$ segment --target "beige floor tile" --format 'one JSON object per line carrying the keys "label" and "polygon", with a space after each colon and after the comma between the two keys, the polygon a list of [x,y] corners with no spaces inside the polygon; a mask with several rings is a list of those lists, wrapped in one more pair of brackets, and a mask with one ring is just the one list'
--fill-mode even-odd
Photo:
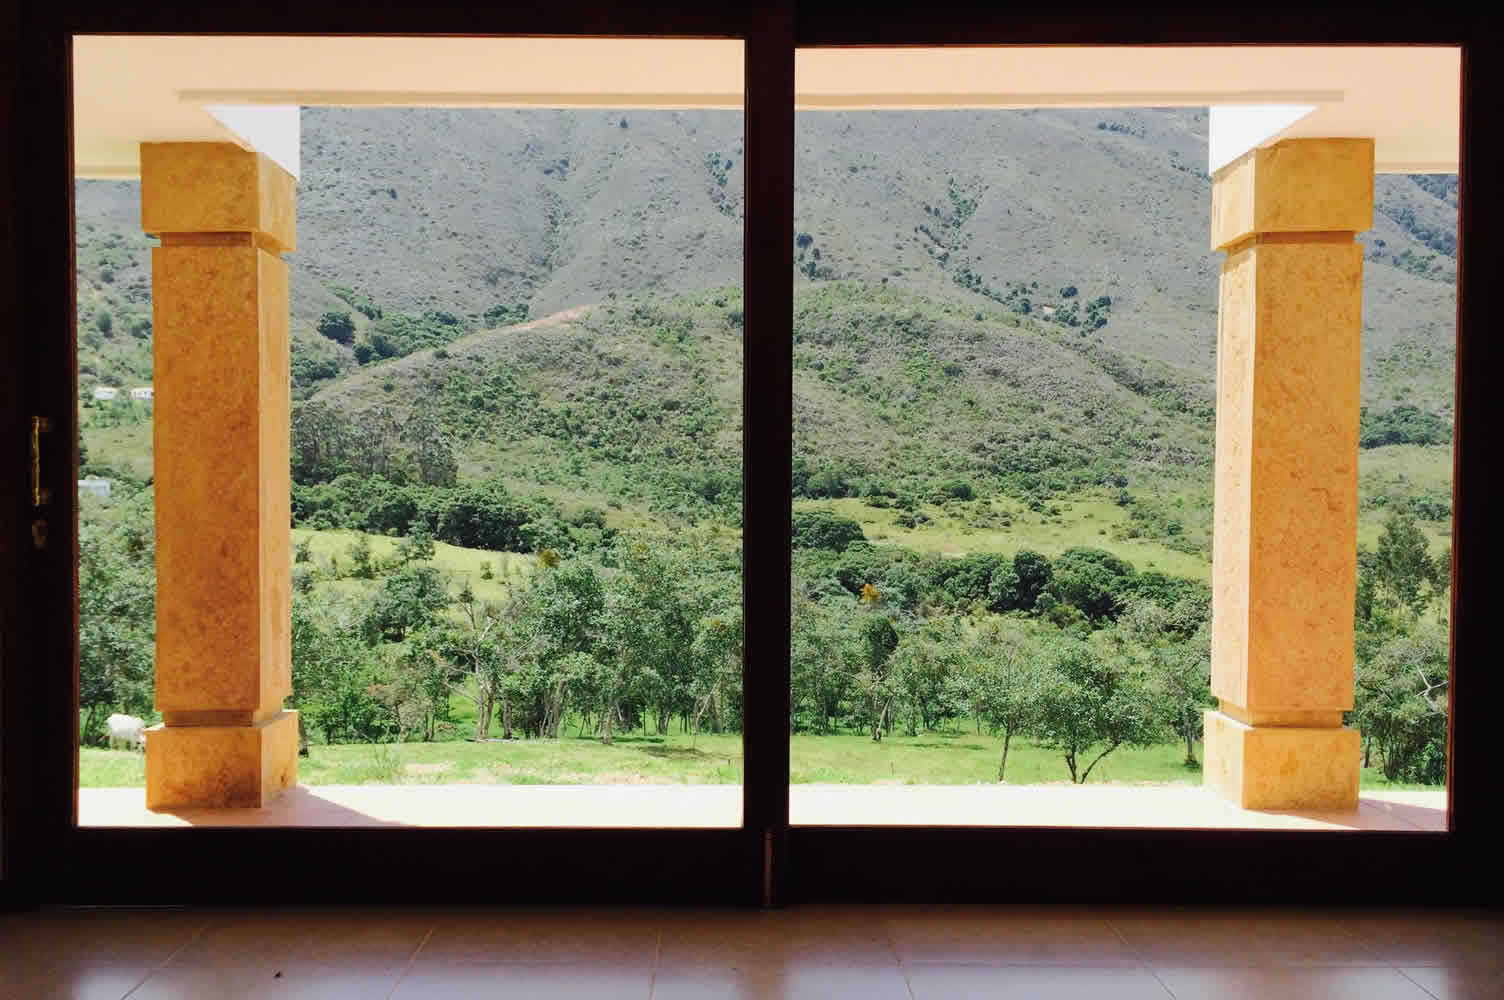
{"label": "beige floor tile", "polygon": [[1497,966],[1493,967],[1468,966],[1447,968],[1439,967],[1406,967],[1399,970],[1438,1000],[1498,1000],[1504,996],[1504,967]]}
{"label": "beige floor tile", "polygon": [[216,913],[202,933],[173,957],[172,965],[202,964],[230,960],[273,959],[283,961],[335,961],[346,958],[370,958],[405,962],[413,956],[434,925],[434,916],[423,910],[371,910],[356,908],[300,908],[292,909],[230,910]]}
{"label": "beige floor tile", "polygon": [[765,960],[839,960],[847,962],[897,963],[895,953],[877,907],[797,907],[779,911],[723,911],[710,915],[687,911],[671,911],[664,915],[660,961],[667,966],[704,966],[746,968]]}
{"label": "beige floor tile", "polygon": [[1057,1000],[1170,1000],[1171,995],[1151,973],[1141,967],[1023,966],[946,965],[932,962],[904,966],[916,1000]]}
{"label": "beige floor tile", "polygon": [[583,969],[572,963],[528,963],[496,962],[480,963],[420,962],[413,965],[392,994],[392,1000],[484,1000],[489,997],[510,1000],[614,1000],[647,1000],[651,994],[652,968],[607,967],[603,965]]}
{"label": "beige floor tile", "polygon": [[1106,917],[1142,961],[1153,967],[1165,967],[1360,966],[1374,966],[1384,962],[1340,922],[1338,914],[1299,910],[1146,908],[1111,911]]}
{"label": "beige floor tile", "polygon": [[1106,997],[1112,1000],[1229,1000],[1319,998],[1323,1000],[1500,1000],[1504,992],[1504,918],[1476,911],[1000,906],[975,907],[804,906],[774,911],[747,909],[514,909],[58,910],[0,918],[0,1000],[92,1000],[251,997],[345,1000],[395,998],[643,998],[713,1000],[801,998],[884,1000],[919,998]]}
{"label": "beige floor tile", "polygon": [[1252,969],[1177,969],[1157,968],[1153,971],[1177,1000],[1295,1000],[1300,997],[1323,1000],[1431,1000],[1425,991],[1394,969],[1349,967],[1335,968],[1265,968]]}
{"label": "beige floor tile", "polygon": [[139,909],[63,909],[13,916],[0,923],[0,955],[7,951],[39,960],[64,959],[81,955],[95,962],[123,962],[147,965],[158,965],[189,943],[207,926],[209,919],[203,912],[172,909],[143,908]]}
{"label": "beige floor tile", "polygon": [[83,960],[22,961],[15,958],[0,957],[0,1000],[120,1000],[153,971],[153,966],[125,963],[102,963]]}
{"label": "beige floor tile", "polygon": [[672,966],[657,969],[655,974],[652,995],[653,1000],[760,1000],[772,990],[782,989],[784,974],[775,966],[771,968],[748,962],[737,966],[714,966],[697,964],[683,967]]}
{"label": "beige floor tile", "polygon": [[377,962],[345,957],[337,962],[305,963],[288,961],[197,964],[186,966],[171,966],[157,971],[132,995],[129,1000],[207,1000],[211,998],[233,998],[243,1000],[385,1000],[408,967],[408,962]]}
{"label": "beige floor tile", "polygon": [[1434,911],[1411,909],[1407,910],[1365,911],[1343,915],[1342,923],[1387,963],[1402,966],[1453,965],[1504,967],[1504,915],[1475,911]]}
{"label": "beige floor tile", "polygon": [[659,968],[655,977],[652,1000],[827,1000],[912,1000],[903,974],[896,963],[882,966],[864,962],[825,961],[795,961],[785,964],[770,962],[735,968],[703,966]]}
{"label": "beige floor tile", "polygon": [[885,907],[881,916],[904,963],[919,962],[1010,964],[1127,965],[1138,964],[1135,954],[1107,921],[1085,909],[1050,907]]}
{"label": "beige floor tile", "polygon": [[496,961],[585,963],[651,969],[655,963],[663,914],[652,910],[579,910],[518,908],[461,910],[441,913],[434,918],[433,932],[417,955],[418,963],[441,961],[487,962]]}

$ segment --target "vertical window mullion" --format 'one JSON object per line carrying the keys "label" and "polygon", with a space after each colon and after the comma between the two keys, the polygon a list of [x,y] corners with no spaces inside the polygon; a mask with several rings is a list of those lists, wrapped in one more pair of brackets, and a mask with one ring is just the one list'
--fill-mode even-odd
{"label": "vertical window mullion", "polygon": [[788,818],[790,638],[789,612],[792,379],[794,95],[793,14],[789,4],[762,11],[746,37],[745,151],[743,459],[744,749],[744,825],[763,846],[764,866],[763,902],[781,897]]}
{"label": "vertical window mullion", "polygon": [[1497,434],[1490,432],[1499,419],[1499,398],[1488,373],[1498,370],[1497,325],[1501,309],[1498,258],[1483,241],[1495,229],[1503,207],[1495,181],[1501,144],[1494,123],[1501,70],[1497,56],[1504,45],[1504,29],[1495,21],[1478,25],[1462,52],[1457,291],[1457,323],[1450,628],[1452,654],[1448,722],[1448,827],[1471,853],[1480,869],[1496,860],[1496,837],[1504,812],[1497,790],[1500,746],[1492,721],[1504,686],[1498,670],[1496,629],[1491,620],[1498,608],[1497,555],[1501,547],[1500,524],[1491,487],[1497,465]]}

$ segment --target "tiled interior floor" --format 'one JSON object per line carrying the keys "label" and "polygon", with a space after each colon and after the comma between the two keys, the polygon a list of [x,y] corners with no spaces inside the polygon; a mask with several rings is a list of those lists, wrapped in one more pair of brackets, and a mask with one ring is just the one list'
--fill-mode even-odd
{"label": "tiled interior floor", "polygon": [[1504,915],[1479,911],[1369,910],[1226,910],[1218,908],[1047,907],[851,907],[769,910],[339,910],[48,910],[0,917],[0,997],[155,1000],[174,997],[380,998],[581,997],[703,998],[861,997],[867,1000],[987,997],[1110,997],[1114,1000],[1351,997],[1355,1000],[1498,1000],[1504,993]]}
{"label": "tiled interior floor", "polygon": [[848,998],[910,1000],[941,998],[1078,998],[1210,1000],[1336,998],[1340,1000],[1496,1000],[1504,996],[1504,915],[1479,911],[1210,909],[1206,908],[817,906],[781,910],[421,909],[55,910],[0,916],[0,997],[159,1000],[166,998],[569,998]]}

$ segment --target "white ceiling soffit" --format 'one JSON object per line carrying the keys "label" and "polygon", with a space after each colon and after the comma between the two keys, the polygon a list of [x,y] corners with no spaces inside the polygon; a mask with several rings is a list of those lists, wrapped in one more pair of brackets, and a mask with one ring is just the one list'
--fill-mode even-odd
{"label": "white ceiling soffit", "polygon": [[296,178],[300,175],[301,108],[297,105],[221,105],[207,104],[202,107],[208,114],[235,133],[245,146],[262,152]]}
{"label": "white ceiling soffit", "polygon": [[[202,110],[207,105],[656,108],[742,108],[743,50],[740,40],[533,38],[433,38],[80,36],[74,39],[76,169],[80,176],[135,176],[139,141],[234,141],[234,132]],[[1257,142],[1289,137],[1373,137],[1379,172],[1451,172],[1457,170],[1460,50],[1440,47],[1082,47],[1005,47],[804,49],[797,52],[797,106],[803,110],[1214,106],[1227,109],[1299,104],[1316,109]]]}
{"label": "white ceiling soffit", "polygon": [[1214,173],[1250,150],[1274,138],[1304,117],[1317,109],[1316,105],[1288,105],[1276,104],[1252,106],[1211,106],[1209,118],[1208,172]]}
{"label": "white ceiling soffit", "polygon": [[139,171],[139,144],[144,141],[255,141],[205,112],[206,106],[397,106],[424,107],[718,108],[740,110],[743,105],[743,43],[738,40],[363,37],[77,36],[73,39],[75,171],[79,177],[136,177]]}
{"label": "white ceiling soffit", "polygon": [[[1266,108],[1277,106],[1312,108],[1253,141],[1257,144],[1298,137],[1373,137],[1378,172],[1456,172],[1458,159],[1460,50],[1454,47],[1395,46],[1373,47],[1229,46],[1189,47],[1080,47],[1066,46],[800,50],[796,60],[799,107],[811,109],[882,108],[1169,107]],[[1235,135],[1246,137],[1280,116],[1267,110],[1225,119]]]}

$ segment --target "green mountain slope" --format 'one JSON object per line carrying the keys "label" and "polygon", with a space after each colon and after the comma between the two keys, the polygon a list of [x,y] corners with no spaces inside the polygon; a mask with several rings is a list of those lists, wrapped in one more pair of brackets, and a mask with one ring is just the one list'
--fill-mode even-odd
{"label": "green mountain slope", "polygon": [[[1208,501],[1218,256],[1209,250],[1205,111],[1145,110],[801,113],[797,119],[796,282],[796,448],[810,494],[907,490],[951,476],[1021,496],[1084,489],[1149,489]],[[737,113],[306,109],[297,252],[290,256],[295,384],[300,398],[316,394],[356,413],[439,400],[466,476],[497,474],[566,499],[685,510],[724,502],[739,475],[742,122]],[[1381,417],[1406,404],[1450,423],[1455,311],[1456,178],[1380,177],[1365,279],[1364,404]],[[149,239],[140,233],[137,184],[83,181],[76,189],[81,387],[150,381]],[[1397,497],[1444,488],[1428,474],[1419,488],[1389,472],[1367,478]],[[349,314],[353,342],[339,344],[317,332],[322,315]]]}
{"label": "green mountain slope", "polygon": [[[291,262],[295,337],[302,353],[355,367],[353,352],[318,338],[314,329],[324,311],[352,311],[330,289],[349,288],[384,308],[414,316],[436,309],[476,320],[495,304],[526,304],[534,316],[602,300],[608,292],[692,293],[736,284],[740,276],[741,115],[733,113],[307,109],[299,194],[300,246]],[[1186,368],[1210,384],[1218,256],[1207,249],[1210,181],[1205,176],[1206,114],[1200,110],[803,113],[798,118],[796,229],[809,239],[796,281],[845,278],[982,301],[1025,284],[1034,314],[1070,306],[1059,290],[1075,286],[1081,304],[1107,295],[1112,308],[1094,338],[1112,348]],[[1446,180],[1380,177],[1365,293],[1365,391],[1374,402],[1408,397],[1432,410],[1446,408],[1454,311],[1455,185]],[[147,240],[139,234],[136,184],[85,182],[78,189],[81,325],[107,310],[114,319],[142,314]],[[102,344],[98,352],[136,377],[144,373],[139,351]]]}
{"label": "green mountain slope", "polygon": [[[1204,494],[1211,447],[1210,409],[1196,402],[1195,388],[1166,366],[1141,363],[1132,371],[1160,377],[1115,375],[1083,349],[1078,338],[996,308],[975,311],[894,289],[840,280],[802,289],[795,304],[796,488],[808,496],[929,495],[940,480],[964,481],[977,493],[1048,497],[1086,489],[1139,486]],[[735,520],[740,490],[740,300],[727,292],[674,299],[621,298],[507,328],[469,335],[446,346],[364,369],[323,389],[314,397],[362,423],[389,409],[400,425],[415,405],[436,406],[458,445],[462,478],[501,475],[524,490],[654,512]],[[1206,540],[1198,534],[1185,542],[1200,552]]]}

